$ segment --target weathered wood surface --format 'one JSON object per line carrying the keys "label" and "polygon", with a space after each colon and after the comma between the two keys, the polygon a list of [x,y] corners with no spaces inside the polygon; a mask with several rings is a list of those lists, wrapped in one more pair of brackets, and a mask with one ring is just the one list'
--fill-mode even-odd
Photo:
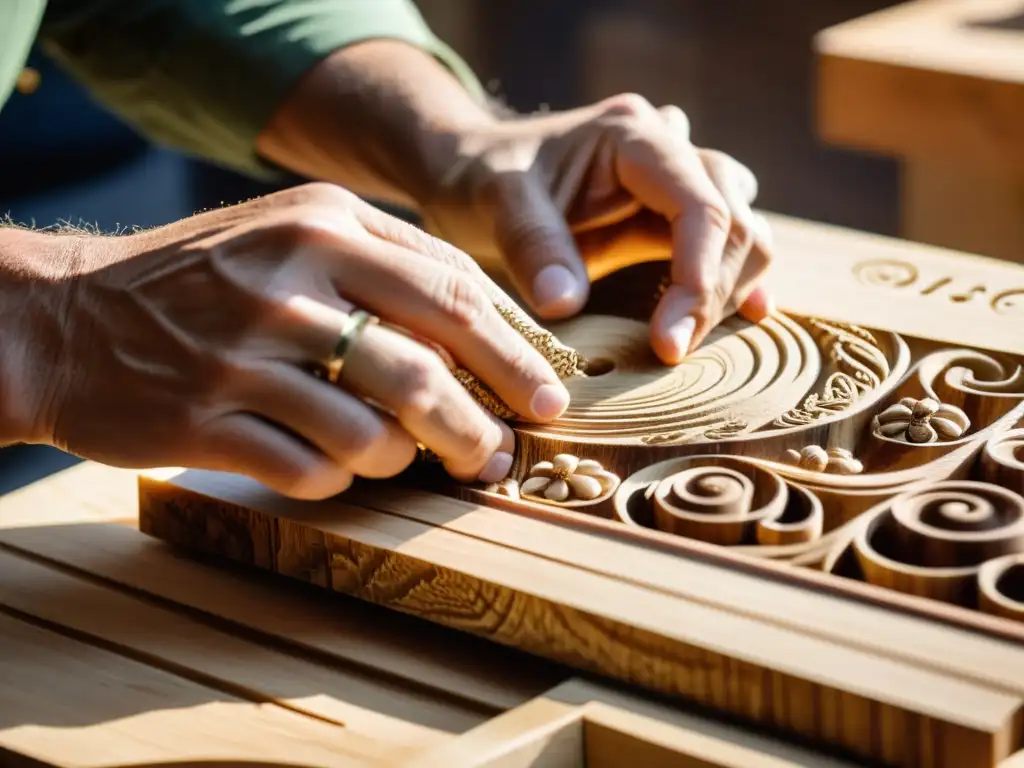
{"label": "weathered wood surface", "polygon": [[903,234],[911,239],[1024,262],[1024,14],[1019,0],[918,0],[827,29],[816,38],[819,66],[817,127],[822,138],[836,144],[896,157],[905,161],[902,200]]}

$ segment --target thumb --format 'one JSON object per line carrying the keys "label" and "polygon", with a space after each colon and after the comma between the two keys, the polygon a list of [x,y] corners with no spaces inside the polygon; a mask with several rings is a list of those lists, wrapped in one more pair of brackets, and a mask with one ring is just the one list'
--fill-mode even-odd
{"label": "thumb", "polygon": [[529,174],[523,174],[511,183],[502,184],[496,230],[496,237],[515,285],[532,310],[545,319],[562,319],[575,314],[583,308],[589,295],[589,279],[572,234],[563,214],[557,207],[543,182]]}

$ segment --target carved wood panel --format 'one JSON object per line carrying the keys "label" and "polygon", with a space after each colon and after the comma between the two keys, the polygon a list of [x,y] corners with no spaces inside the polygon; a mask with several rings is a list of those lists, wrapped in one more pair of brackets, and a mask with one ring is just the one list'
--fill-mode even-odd
{"label": "carved wood panel", "polygon": [[[483,489],[482,498],[500,497],[505,509],[522,501],[613,520],[634,532],[652,533],[663,542],[688,539],[724,546],[750,557],[779,561],[1024,622],[1024,356],[931,340],[873,325],[868,315],[858,325],[781,313],[758,326],[736,318],[725,321],[698,351],[676,367],[662,367],[648,350],[645,315],[657,295],[660,264],[644,264],[622,270],[597,286],[589,314],[552,328],[562,341],[584,353],[597,374],[567,382],[573,397],[569,411],[555,425],[518,425],[519,455],[510,480]],[[951,308],[984,301],[992,314],[993,335],[1018,332],[1024,344],[1024,290],[1009,286],[971,285],[960,276],[927,277],[911,262],[869,258],[853,264],[854,281],[873,290],[914,293],[919,302],[943,293]],[[986,334],[984,327],[959,333]]]}
{"label": "carved wood panel", "polygon": [[429,462],[394,481],[358,484],[336,500],[306,505],[284,499],[243,478],[200,472],[150,474],[140,484],[140,528],[156,537],[410,613],[569,665],[690,701],[886,764],[943,768],[995,765],[1024,746],[1024,274],[1020,267],[777,220],[778,259],[770,284],[782,310],[760,326],[729,318],[682,364],[666,369],[648,349],[646,321],[664,284],[665,264],[650,260],[597,278],[586,314],[552,329],[588,359],[587,376],[568,380],[573,405],[559,422],[547,425],[516,424],[517,454],[510,479],[492,486],[455,484]]}

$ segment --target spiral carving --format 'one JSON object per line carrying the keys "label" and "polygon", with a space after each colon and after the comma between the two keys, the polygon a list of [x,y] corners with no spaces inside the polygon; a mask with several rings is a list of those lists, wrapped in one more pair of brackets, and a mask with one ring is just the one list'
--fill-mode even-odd
{"label": "spiral carving", "polygon": [[983,476],[989,482],[1012,489],[1024,496],[1024,429],[1015,429],[1002,433],[989,440],[985,447],[981,462]]}
{"label": "spiral carving", "polygon": [[979,608],[986,613],[1024,621],[1024,554],[1014,554],[991,560],[980,567],[978,580],[979,598]]}
{"label": "spiral carving", "polygon": [[789,545],[813,541],[821,537],[823,521],[821,505],[817,498],[803,489],[790,488],[778,475],[737,457],[697,456],[658,463],[636,473],[625,480],[614,497],[615,513],[619,520],[628,524],[641,525],[676,535],[726,546]]}
{"label": "spiral carving", "polygon": [[[908,593],[972,607],[977,605],[979,571],[983,564],[995,558],[1024,552],[1024,498],[998,486],[974,481],[944,481],[902,494],[864,513],[856,522],[849,542],[864,578],[870,583]],[[834,567],[840,553],[836,552],[829,562]]]}
{"label": "spiral carving", "polygon": [[912,264],[904,261],[892,259],[875,259],[858,263],[854,267],[854,274],[859,281],[865,284],[878,287],[901,288],[913,284],[919,277],[918,269]]}

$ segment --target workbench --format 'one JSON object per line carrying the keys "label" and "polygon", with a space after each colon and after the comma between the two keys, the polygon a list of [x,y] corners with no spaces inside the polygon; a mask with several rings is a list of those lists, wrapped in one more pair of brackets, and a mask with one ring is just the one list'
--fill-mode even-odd
{"label": "workbench", "polygon": [[[727,766],[731,768],[826,768],[864,764],[834,748],[841,740],[881,754],[902,754],[909,731],[932,765],[973,767],[955,761],[957,753],[1013,753],[999,768],[1021,765],[1020,680],[1012,679],[1022,645],[984,615],[954,626],[937,607],[929,613],[896,593],[882,599],[863,585],[836,590],[811,581],[776,582],[708,560],[701,565],[749,586],[717,598],[746,606],[738,612],[698,600],[698,590],[728,585],[677,582],[643,593],[677,609],[685,605],[755,629],[749,636],[722,638],[697,657],[673,661],[688,667],[694,695],[670,698],[452,629],[434,603],[434,623],[242,564],[253,555],[237,549],[215,557],[173,547],[138,530],[140,474],[85,462],[0,498],[0,766],[80,768],[252,768],[368,765],[455,768],[474,766]],[[780,218],[773,220],[780,249],[820,253],[823,261],[895,253],[919,259],[921,247]],[[463,539],[496,554],[502,549],[466,515],[392,546],[415,557],[416,547]],[[525,618],[491,604],[481,591],[477,632],[499,639]],[[761,652],[767,669],[771,655],[792,657],[800,674],[769,673],[727,659],[726,644]],[[537,569],[520,569],[527,589],[540,588],[542,567],[570,572],[555,556],[516,554]],[[660,578],[652,571],[602,582],[621,591]],[[799,597],[784,602],[787,615],[766,616],[782,587]],[[641,668],[639,653],[629,676],[657,679],[657,668]],[[389,577],[387,557],[374,568],[384,584]],[[669,553],[651,551],[649,563],[668,563]],[[891,697],[885,716],[868,704]],[[593,647],[579,654],[601,660],[596,633]],[[831,663],[837,653],[852,661],[848,670]],[[229,525],[228,517],[210,516],[211,526]],[[586,595],[587,600],[614,602],[610,595]],[[452,592],[454,600],[472,603],[472,595]],[[1004,295],[997,308],[1010,312],[1014,307]],[[781,638],[819,652],[799,652]],[[698,559],[688,554],[677,562],[696,566]],[[962,689],[961,697],[929,694]],[[923,706],[933,715],[917,720]],[[493,536],[511,535],[499,525]],[[876,674],[889,667],[897,677]]]}
{"label": "workbench", "polygon": [[917,0],[829,28],[815,38],[818,55],[817,125],[820,138],[832,144],[898,158],[903,166],[901,201],[902,235],[908,239],[1016,261],[1024,261],[1024,4],[1018,0]]}

